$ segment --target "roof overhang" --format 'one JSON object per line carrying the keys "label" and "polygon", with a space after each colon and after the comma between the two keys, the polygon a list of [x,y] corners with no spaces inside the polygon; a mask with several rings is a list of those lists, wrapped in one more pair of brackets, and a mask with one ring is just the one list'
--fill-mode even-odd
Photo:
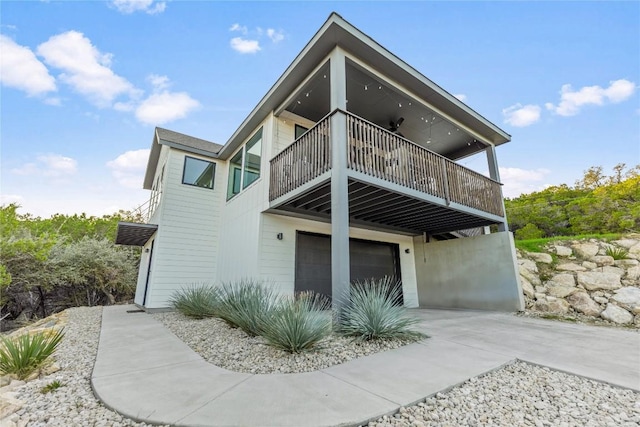
{"label": "roof overhang", "polygon": [[117,228],[117,233],[115,243],[121,245],[144,246],[158,229],[158,225],[152,224],[145,224],[125,222],[119,222]]}
{"label": "roof overhang", "polygon": [[289,97],[289,96],[335,47],[339,46],[350,54],[366,63],[374,65],[377,70],[414,93],[418,94],[431,105],[479,134],[484,140],[497,146],[510,141],[510,135],[479,114],[363,33],[334,12],[308,43],[221,149],[218,154],[221,159],[227,159],[246,140],[260,123]]}

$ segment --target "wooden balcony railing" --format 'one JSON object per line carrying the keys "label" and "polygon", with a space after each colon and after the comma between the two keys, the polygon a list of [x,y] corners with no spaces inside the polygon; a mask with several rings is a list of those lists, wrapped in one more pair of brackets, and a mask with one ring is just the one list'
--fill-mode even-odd
{"label": "wooden balcony railing", "polygon": [[271,201],[293,190],[317,177],[331,169],[331,146],[329,138],[330,132],[330,116],[327,116],[306,132],[293,143],[276,155],[270,162],[270,183],[269,196]]}
{"label": "wooden balcony railing", "polygon": [[[347,167],[352,170],[419,191],[445,200],[447,204],[454,202],[499,216],[504,216],[500,187],[499,183],[420,146],[404,138],[352,114],[339,111],[336,114],[346,114],[347,124]],[[331,113],[271,160],[270,200],[272,201],[310,181],[331,169],[330,121],[333,114]]]}

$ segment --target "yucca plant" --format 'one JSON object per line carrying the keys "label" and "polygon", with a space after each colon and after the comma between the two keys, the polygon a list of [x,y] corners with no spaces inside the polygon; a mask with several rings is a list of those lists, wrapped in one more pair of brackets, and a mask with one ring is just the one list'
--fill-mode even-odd
{"label": "yucca plant", "polygon": [[410,328],[419,323],[420,319],[411,315],[400,303],[402,296],[400,282],[389,276],[379,280],[368,280],[354,283],[351,287],[349,296],[344,298],[342,311],[337,314],[337,323],[336,328],[339,333],[361,340],[388,339],[417,339],[426,338],[425,334]]}
{"label": "yucca plant", "polygon": [[32,334],[24,334],[16,338],[0,337],[0,371],[4,374],[15,374],[21,380],[26,378],[38,369],[46,364],[49,358],[56,350],[61,341],[64,336],[64,332],[61,330],[54,332],[40,332]]}
{"label": "yucca plant", "polygon": [[268,344],[276,348],[292,353],[299,353],[311,349],[320,341],[328,336],[332,329],[332,319],[329,310],[330,302],[320,295],[308,292],[299,293],[295,298],[286,298],[275,308],[269,321],[263,325],[262,334]]}
{"label": "yucca plant", "polygon": [[218,302],[218,291],[214,286],[208,285],[194,285],[186,287],[174,292],[170,298],[170,302],[175,309],[186,316],[198,319],[206,318],[215,316]]}
{"label": "yucca plant", "polygon": [[238,282],[225,283],[220,287],[218,292],[219,300],[217,306],[216,315],[232,326],[240,328],[250,336],[256,336],[261,335],[263,326],[268,323],[278,303],[278,298],[272,291],[264,286],[259,282],[244,279]]}
{"label": "yucca plant", "polygon": [[624,248],[616,247],[612,246],[608,246],[605,250],[606,255],[610,256],[615,260],[621,260],[626,258],[628,254],[628,250]]}

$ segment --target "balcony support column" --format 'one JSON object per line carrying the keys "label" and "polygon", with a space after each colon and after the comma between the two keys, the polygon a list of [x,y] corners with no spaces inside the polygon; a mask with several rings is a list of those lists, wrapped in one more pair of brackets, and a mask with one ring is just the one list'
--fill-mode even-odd
{"label": "balcony support column", "polygon": [[[331,118],[330,132],[332,165],[331,180],[331,260],[332,282],[332,301],[334,309],[339,312],[343,307],[344,298],[348,296],[350,285],[349,220],[347,161],[347,119],[345,113],[337,112]],[[344,52],[337,47],[332,53],[330,59],[330,92],[331,111],[338,109],[346,110],[346,66]]]}
{"label": "balcony support column", "polygon": [[[494,144],[490,144],[485,150],[487,158],[489,172],[490,178],[495,181],[500,182],[500,177],[498,164],[497,157]],[[508,226],[504,201],[504,197],[502,193],[502,188],[500,188],[500,192],[502,204],[502,208],[504,213],[504,221],[498,225],[498,231],[508,231]]]}

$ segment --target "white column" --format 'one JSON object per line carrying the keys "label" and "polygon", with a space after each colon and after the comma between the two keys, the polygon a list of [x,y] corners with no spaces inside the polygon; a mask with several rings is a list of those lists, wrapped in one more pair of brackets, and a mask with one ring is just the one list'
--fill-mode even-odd
{"label": "white column", "polygon": [[[350,285],[349,228],[348,186],[347,167],[347,123],[346,116],[342,113],[338,112],[331,117],[331,139],[332,161],[331,184],[331,255],[333,307],[337,310],[341,310],[343,299],[348,296]],[[331,103],[330,107],[331,111],[338,109],[346,110],[346,85],[345,54],[337,47],[330,56],[330,84],[331,90],[330,97]]]}

